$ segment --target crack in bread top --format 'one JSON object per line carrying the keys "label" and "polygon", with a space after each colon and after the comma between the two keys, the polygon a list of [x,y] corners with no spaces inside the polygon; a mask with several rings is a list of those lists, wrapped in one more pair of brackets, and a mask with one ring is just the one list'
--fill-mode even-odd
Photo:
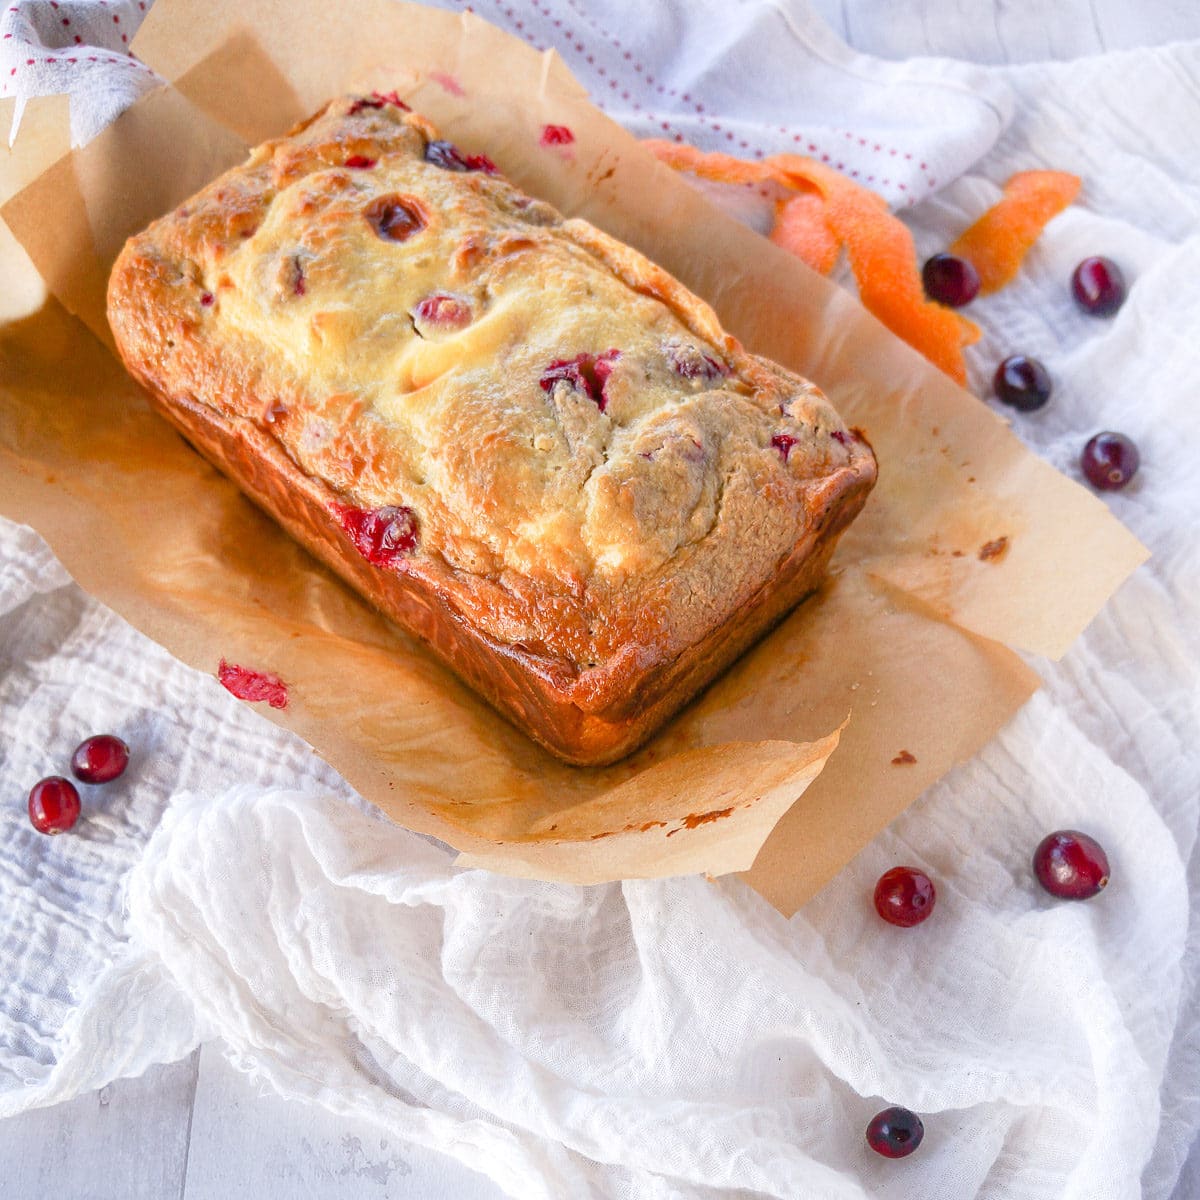
{"label": "crack in bread top", "polygon": [[634,250],[514,189],[486,163],[442,142],[427,121],[398,107],[347,96],[285,138],[260,146],[247,160],[130,243],[113,283],[122,338],[140,351],[144,380],[267,432],[302,471],[328,488],[331,509],[411,511],[416,543],[387,567],[419,574],[488,636],[584,674],[622,657],[649,661],[691,645],[765,586],[804,533],[821,488],[853,459],[852,435],[813,385],[743,351],[706,305]]}

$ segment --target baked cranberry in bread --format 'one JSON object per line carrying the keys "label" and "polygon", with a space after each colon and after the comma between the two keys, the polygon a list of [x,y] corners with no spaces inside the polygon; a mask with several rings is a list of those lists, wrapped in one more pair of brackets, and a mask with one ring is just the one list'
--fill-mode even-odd
{"label": "baked cranberry in bread", "polygon": [[125,246],[110,277],[109,317],[122,358],[170,421],[291,533],[385,613],[416,635],[527,734],[571,763],[604,764],[629,752],[819,583],[839,533],[859,511],[875,479],[875,458],[811,383],[742,350],[705,304],[633,249],[515,189],[486,157],[457,149],[394,96],[340,98],[285,138],[272,141]]}

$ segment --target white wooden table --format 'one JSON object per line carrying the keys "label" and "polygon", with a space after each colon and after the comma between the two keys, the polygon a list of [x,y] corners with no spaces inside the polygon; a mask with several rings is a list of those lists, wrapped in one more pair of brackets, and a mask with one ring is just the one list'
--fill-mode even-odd
{"label": "white wooden table", "polygon": [[[8,1200],[219,1200],[305,1197],[314,1200],[497,1200],[504,1195],[486,1178],[443,1156],[400,1143],[319,1109],[286,1102],[263,1091],[227,1064],[216,1048],[204,1047],[183,1062],[153,1069],[139,1079],[118,1082],[72,1102],[0,1122],[0,1199]],[[959,0],[811,0],[833,28],[858,50],[890,58],[934,54],[993,64],[1063,58],[1200,37],[1200,3],[1193,0]],[[1200,1147],[1194,1150],[1177,1191],[1178,1200],[1200,1196]]]}

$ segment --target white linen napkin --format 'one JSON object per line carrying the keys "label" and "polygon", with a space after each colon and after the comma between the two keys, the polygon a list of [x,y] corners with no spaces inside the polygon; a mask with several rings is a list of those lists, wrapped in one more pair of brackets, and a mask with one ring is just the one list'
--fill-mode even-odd
{"label": "white linen napkin", "polygon": [[[971,308],[985,335],[969,359],[980,395],[996,360],[1017,349],[1043,358],[1057,383],[1046,410],[1013,417],[1021,437],[1071,475],[1082,441],[1101,427],[1126,431],[1142,449],[1141,477],[1108,503],[1154,551],[1060,664],[1038,663],[1048,685],[987,748],[925,795],[794,919],[785,921],[735,881],[672,880],[576,889],[453,870],[446,850],[381,820],[308,750],[81,594],[33,532],[0,521],[0,762],[6,799],[0,810],[0,1115],[67,1098],[217,1038],[232,1059],[288,1096],[319,1103],[460,1158],[517,1197],[1041,1197],[1168,1197],[1200,1120],[1197,921],[1200,870],[1195,844],[1200,805],[1200,488],[1196,488],[1200,181],[1194,89],[1200,46],[1182,45],[1076,62],[987,70],[931,60],[889,65],[846,52],[800,2],[645,5],[538,0],[519,6],[485,0],[475,10],[539,44],[554,44],[601,102],[632,127],[755,153],[845,141],[844,169],[870,172],[876,142],[899,150],[885,192],[896,205],[924,197],[909,213],[923,254],[942,246],[988,204],[1011,171],[1040,164],[1079,171],[1086,180],[1083,204],[1053,223],[1012,288]],[[64,764],[81,736],[103,730],[122,734],[136,750],[128,778],[85,795],[85,816],[74,833],[47,841],[26,824],[24,790]],[[1109,890],[1088,904],[1055,903],[1031,881],[1028,858],[1044,832],[1082,826],[1106,845],[1115,870]],[[934,918],[911,932],[884,926],[870,908],[874,879],[897,861],[927,868],[940,888]],[[1116,257],[1135,283],[1125,308],[1107,322],[1076,313],[1064,289],[1072,265],[1089,252]],[[925,1116],[926,1144],[903,1164],[874,1158],[862,1144],[869,1116],[895,1102]],[[72,108],[88,109],[89,78],[77,63]],[[22,20],[54,6],[18,0]]]}

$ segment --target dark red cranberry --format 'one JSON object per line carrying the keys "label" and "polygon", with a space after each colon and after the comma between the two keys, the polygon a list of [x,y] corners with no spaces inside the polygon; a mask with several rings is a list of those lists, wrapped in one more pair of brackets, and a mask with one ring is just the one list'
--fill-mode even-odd
{"label": "dark red cranberry", "polygon": [[1039,844],[1033,857],[1033,869],[1040,884],[1049,892],[1057,897],[1067,899],[1088,899],[1097,894],[1107,886],[1110,876],[1109,862],[1103,849],[1092,837],[1074,830],[1060,830],[1049,835]]}
{"label": "dark red cranberry", "polygon": [[369,169],[374,167],[378,159],[362,155],[352,155],[345,160],[345,167],[353,169]]}
{"label": "dark red cranberry", "polygon": [[481,171],[488,174],[495,174],[497,169],[494,163],[485,155],[467,155],[458,147],[449,141],[435,140],[427,143],[424,156],[428,162],[443,169],[460,172]]}
{"label": "dark red cranberry", "polygon": [[780,433],[772,436],[771,441],[771,446],[779,451],[782,456],[785,463],[787,462],[791,449],[797,444],[798,439],[787,434]]}
{"label": "dark red cranberry", "polygon": [[887,871],[879,878],[874,893],[874,904],[877,912],[884,921],[896,926],[908,928],[923,922],[932,914],[936,900],[936,890],[932,881],[924,872],[912,867],[898,866]]}
{"label": "dark red cranberry", "polygon": [[1121,307],[1126,295],[1126,285],[1120,268],[1110,259],[1098,256],[1085,259],[1076,268],[1071,279],[1072,292],[1076,301],[1083,310],[1091,315],[1104,316],[1112,315]]}
{"label": "dark red cranberry", "polygon": [[1040,361],[1024,355],[1014,355],[1004,359],[995,372],[994,381],[994,390],[1000,401],[1021,411],[1033,411],[1043,406],[1051,395],[1052,383],[1049,373]]}
{"label": "dark red cranberry", "polygon": [[965,306],[977,296],[980,288],[980,278],[975,268],[969,261],[946,253],[933,255],[923,266],[922,277],[925,292],[931,300],[955,308]]}
{"label": "dark red cranberry", "polygon": [[423,324],[452,328],[459,328],[469,323],[472,316],[471,304],[461,298],[443,293],[436,293],[421,300],[413,309],[413,316]]}
{"label": "dark red cranberry", "polygon": [[76,748],[71,761],[71,773],[82,782],[90,784],[100,784],[110,782],[120,776],[126,769],[129,758],[129,746],[115,735],[103,734],[89,737]]}
{"label": "dark red cranberry", "polygon": [[902,1107],[894,1106],[877,1113],[866,1129],[866,1142],[873,1151],[889,1159],[898,1159],[910,1155],[920,1146],[924,1133],[923,1122],[914,1112]]}
{"label": "dark red cranberry", "polygon": [[36,783],[29,793],[28,806],[30,820],[36,830],[44,834],[53,835],[65,832],[74,826],[80,814],[81,809],[79,793],[73,784],[63,777],[51,776]]}
{"label": "dark red cranberry", "polygon": [[364,510],[348,506],[339,506],[337,511],[341,523],[359,552],[372,564],[381,567],[390,567],[398,564],[416,547],[418,540],[418,521],[411,507],[388,505],[372,510]]}
{"label": "dark red cranberry", "polygon": [[1137,471],[1140,463],[1140,455],[1134,442],[1124,435],[1116,432],[1106,431],[1093,436],[1086,444],[1081,454],[1080,465],[1085,476],[1094,487],[1101,490],[1118,490],[1126,486]]}
{"label": "dark red cranberry", "polygon": [[213,305],[215,299],[213,294],[209,292],[204,292],[200,298],[200,304],[205,307],[209,307]]}
{"label": "dark red cranberry", "polygon": [[548,124],[543,126],[540,142],[543,146],[560,145],[572,144],[575,140],[572,130],[568,126]]}
{"label": "dark red cranberry", "polygon": [[401,242],[405,241],[425,227],[425,220],[421,211],[414,203],[397,196],[380,197],[365,209],[366,218],[380,238]]}
{"label": "dark red cranberry", "polygon": [[621,352],[615,348],[598,355],[583,352],[572,359],[557,360],[549,364],[539,380],[541,388],[549,393],[558,381],[564,381],[596,403],[601,412],[605,411],[607,403],[605,385]]}

